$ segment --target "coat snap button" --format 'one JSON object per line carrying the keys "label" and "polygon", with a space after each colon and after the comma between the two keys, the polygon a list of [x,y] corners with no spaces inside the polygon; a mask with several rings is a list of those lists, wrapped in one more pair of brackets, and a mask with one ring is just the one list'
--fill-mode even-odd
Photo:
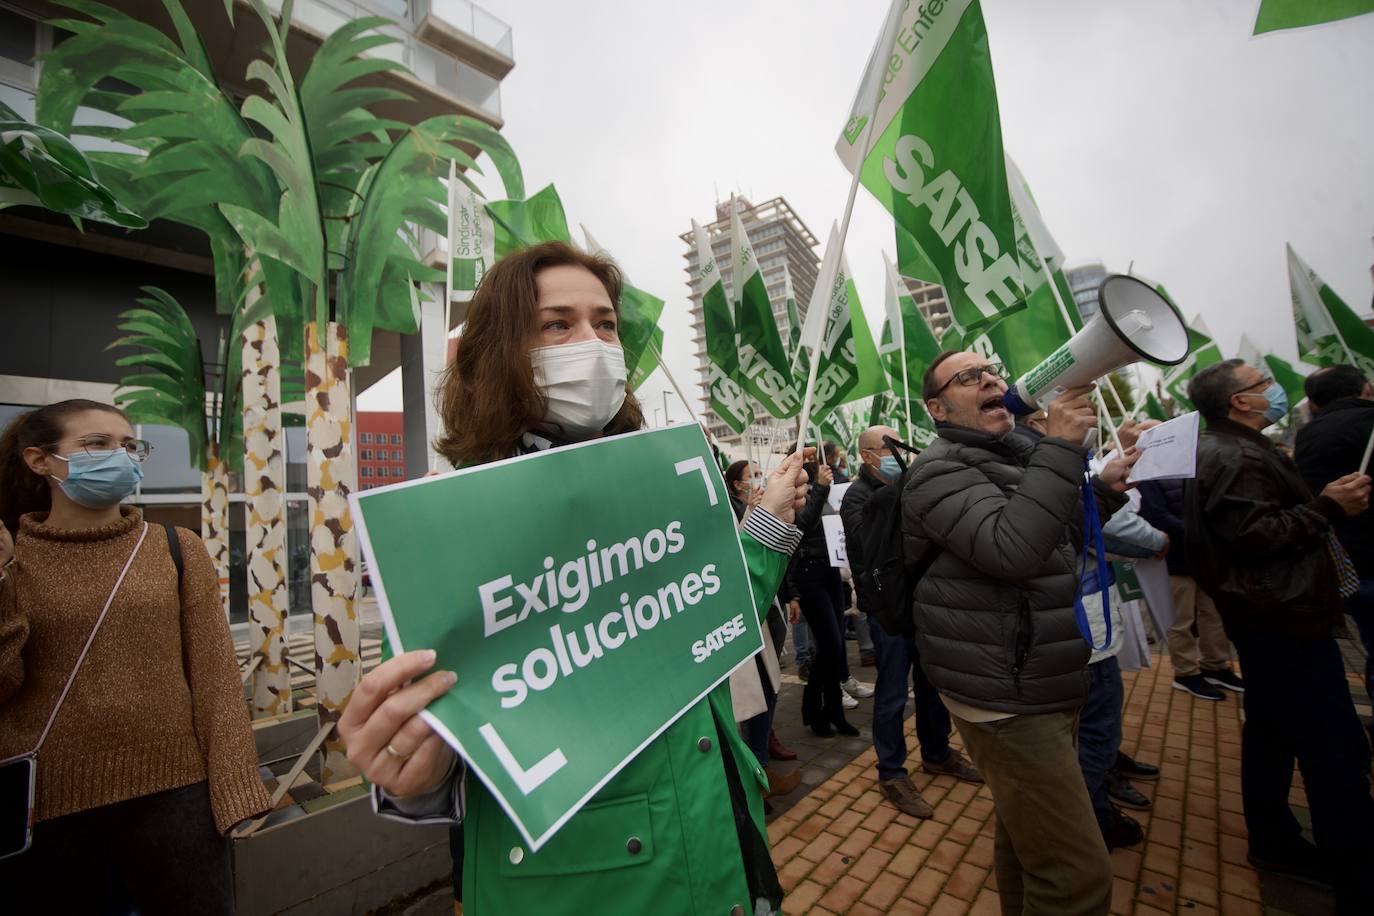
{"label": "coat snap button", "polygon": [[642,841],[637,837],[631,837],[627,842],[626,847],[628,852],[632,855],[636,855],[642,851]]}
{"label": "coat snap button", "polygon": [[706,737],[701,737],[697,743],[698,750],[704,753],[709,751],[712,747],[712,743],[710,739]]}
{"label": "coat snap button", "polygon": [[517,846],[511,849],[509,855],[509,860],[512,865],[518,865],[522,863],[525,854],[523,848]]}

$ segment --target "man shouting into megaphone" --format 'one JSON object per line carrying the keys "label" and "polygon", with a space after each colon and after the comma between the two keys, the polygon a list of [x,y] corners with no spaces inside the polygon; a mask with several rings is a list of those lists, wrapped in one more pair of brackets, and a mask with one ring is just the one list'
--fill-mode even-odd
{"label": "man shouting into megaphone", "polygon": [[1088,386],[1070,388],[1047,406],[1047,434],[1034,445],[1012,435],[1013,417],[1002,402],[1008,388],[1002,367],[973,352],[945,352],[932,362],[923,379],[923,397],[940,437],[913,462],[903,493],[903,526],[907,567],[922,571],[914,589],[913,615],[919,652],[927,677],[940,690],[970,755],[991,789],[996,807],[995,861],[1003,912],[1108,913],[1112,890],[1112,867],[1085,785],[1074,744],[1078,714],[1088,692],[1089,635],[1085,631],[1080,582],[1100,524],[1125,503],[1126,477],[1136,458],[1133,429],[1123,430],[1127,452],[1089,480],[1085,440],[1098,422]]}

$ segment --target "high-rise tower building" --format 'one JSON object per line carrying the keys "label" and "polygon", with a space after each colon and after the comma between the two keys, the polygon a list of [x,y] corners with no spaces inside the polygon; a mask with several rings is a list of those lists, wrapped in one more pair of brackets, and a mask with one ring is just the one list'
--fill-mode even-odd
{"label": "high-rise tower building", "polygon": [[[786,342],[788,325],[785,295],[785,276],[790,274],[800,320],[804,320],[819,269],[818,240],[781,196],[755,206],[742,196],[733,199],[759,263],[780,333]],[[702,379],[709,375],[701,290],[697,278],[698,257],[693,233],[689,230],[680,236],[686,245],[685,259],[690,293],[693,339]],[[730,230],[730,202],[717,203],[714,222],[704,227],[728,295],[733,296]],[[784,450],[797,423],[775,420],[752,398],[755,416],[752,448],[757,455],[768,448],[770,441],[778,451]],[[713,412],[703,389],[701,413],[713,436],[724,446],[736,452],[735,457],[744,457],[750,446],[744,435],[736,434]]]}
{"label": "high-rise tower building", "polygon": [[952,319],[945,290],[941,285],[918,279],[903,277],[909,293],[938,342],[952,323]]}

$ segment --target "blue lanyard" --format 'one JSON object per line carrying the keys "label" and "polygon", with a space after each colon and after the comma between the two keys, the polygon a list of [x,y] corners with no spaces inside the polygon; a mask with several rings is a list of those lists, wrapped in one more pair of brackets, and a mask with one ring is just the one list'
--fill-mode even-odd
{"label": "blue lanyard", "polygon": [[[1084,507],[1084,552],[1083,565],[1077,578],[1075,600],[1076,622],[1081,635],[1094,651],[1102,651],[1111,645],[1112,637],[1109,591],[1110,581],[1110,568],[1107,560],[1101,525],[1090,479],[1085,475],[1082,487],[1082,495]],[[1101,646],[1094,644],[1086,609],[1082,600],[1084,574],[1086,570],[1088,540],[1090,536],[1097,556],[1096,582],[1101,595],[1105,627],[1105,640]]]}

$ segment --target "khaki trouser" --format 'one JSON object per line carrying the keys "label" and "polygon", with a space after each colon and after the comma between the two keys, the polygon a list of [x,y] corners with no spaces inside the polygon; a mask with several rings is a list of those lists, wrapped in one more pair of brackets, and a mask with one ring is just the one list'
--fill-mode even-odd
{"label": "khaki trouser", "polygon": [[1076,751],[1077,711],[1055,713],[1022,715],[987,723],[972,723],[953,717],[970,757],[982,773],[994,798],[996,819],[994,862],[1003,916],[1085,916],[1109,913],[1113,886],[1113,867],[1090,801]]}
{"label": "khaki trouser", "polygon": [[[1175,613],[1174,623],[1167,631],[1167,644],[1176,677],[1196,676],[1201,670],[1216,671],[1230,669],[1230,646],[1219,614],[1211,598],[1200,588],[1192,577],[1171,575],[1169,579]],[[1197,634],[1193,635],[1193,626],[1196,621]]]}

